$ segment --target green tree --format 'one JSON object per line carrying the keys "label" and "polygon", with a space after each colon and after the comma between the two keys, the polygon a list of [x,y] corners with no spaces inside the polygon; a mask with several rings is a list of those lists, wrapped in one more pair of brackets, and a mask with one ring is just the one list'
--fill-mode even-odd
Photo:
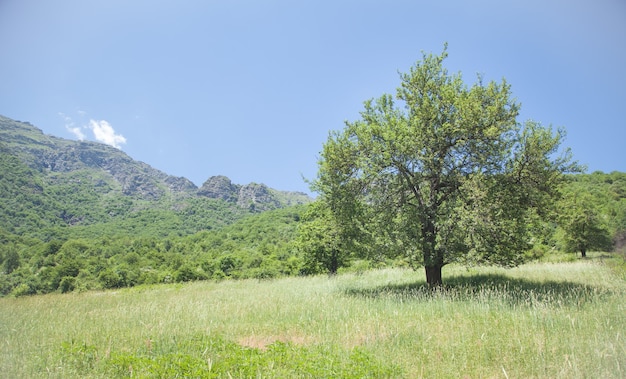
{"label": "green tree", "polygon": [[59,290],[60,289],[62,293],[65,293],[73,291],[76,287],[76,278],[74,277],[66,276],[61,279],[59,286]]}
{"label": "green tree", "polygon": [[102,286],[102,287],[106,289],[119,288],[124,286],[123,278],[112,268],[108,268],[99,274],[98,279]]}
{"label": "green tree", "polygon": [[460,74],[449,74],[442,64],[448,53],[445,48],[440,56],[426,55],[402,76],[395,103],[393,96],[386,94],[375,100],[366,101],[359,121],[347,122],[344,131],[331,133],[321,152],[318,176],[312,186],[330,206],[334,218],[343,225],[350,221],[354,210],[370,209],[360,215],[367,215],[372,233],[392,237],[395,244],[414,266],[424,265],[428,284],[440,286],[442,267],[450,262],[493,263],[514,266],[528,247],[530,225],[541,217],[553,197],[562,172],[571,168],[569,150],[553,158],[564,135],[530,121],[522,126],[516,120],[520,106],[511,97],[510,85],[505,82],[484,84],[481,77],[471,88],[465,85]]}
{"label": "green tree", "polygon": [[594,250],[610,250],[612,247],[611,237],[605,222],[603,220],[598,209],[593,204],[593,200],[590,194],[586,192],[571,192],[566,195],[560,203],[561,217],[561,226],[564,232],[564,236],[565,248],[569,251],[576,251],[580,252],[582,257],[586,257],[587,251]]}
{"label": "green tree", "polygon": [[20,264],[20,257],[16,247],[13,244],[9,245],[5,252],[3,259],[4,271],[6,274],[10,274],[14,271],[19,268]]}
{"label": "green tree", "polygon": [[335,220],[332,216],[331,211],[327,203],[321,199],[309,205],[309,209],[303,216],[303,220],[298,229],[295,244],[296,248],[300,251],[304,259],[304,264],[303,269],[306,274],[316,274],[324,271],[331,275],[336,274],[339,268],[344,266],[348,263],[350,256],[350,250],[343,243],[354,239],[341,238],[342,229],[342,225]]}

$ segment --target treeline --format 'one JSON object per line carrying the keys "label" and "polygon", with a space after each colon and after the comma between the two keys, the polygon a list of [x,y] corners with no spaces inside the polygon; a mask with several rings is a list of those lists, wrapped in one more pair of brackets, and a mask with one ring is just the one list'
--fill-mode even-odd
{"label": "treeline", "polygon": [[[26,228],[0,229],[0,295],[24,295],[126,287],[147,284],[188,281],[251,278],[265,279],[283,276],[323,273],[329,271],[329,254],[341,254],[334,262],[339,268],[360,265],[367,267],[374,261],[382,265],[406,265],[401,259],[379,260],[372,251],[367,257],[336,250],[326,244],[325,225],[319,223],[320,211],[316,203],[251,214],[234,214],[232,209],[217,201],[206,202],[196,198],[177,214],[157,208],[139,210],[117,222],[59,227],[60,231],[52,233],[26,232]],[[616,251],[626,254],[626,173],[614,172],[609,174],[595,172],[591,174],[568,175],[562,188],[558,214],[552,216],[538,232],[525,259],[543,259],[557,251],[580,255],[588,251]],[[180,227],[189,220],[197,228],[206,223],[206,229],[190,234],[182,234]],[[37,183],[22,175],[22,179],[36,192]],[[13,212],[34,212],[40,208],[15,208]],[[393,244],[378,239],[376,248]],[[33,227],[37,227],[37,218],[33,215]],[[24,193],[21,199],[28,199],[30,194]],[[2,212],[9,212],[6,204]]]}
{"label": "treeline", "polygon": [[43,242],[36,239],[19,237],[5,232],[0,235],[0,260],[3,273],[0,277],[0,294],[22,295],[97,289],[107,289],[149,284],[225,278],[256,278],[260,279],[299,274],[303,262],[292,249],[290,243],[293,239],[303,206],[287,208],[250,216],[234,224],[215,231],[204,231],[190,236],[178,237],[156,237],[123,235],[118,237],[76,238]]}

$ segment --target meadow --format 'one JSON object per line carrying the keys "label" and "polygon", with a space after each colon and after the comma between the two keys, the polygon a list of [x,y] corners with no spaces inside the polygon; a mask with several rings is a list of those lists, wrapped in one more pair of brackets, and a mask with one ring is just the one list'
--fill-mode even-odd
{"label": "meadow", "polygon": [[626,275],[597,255],[591,259],[551,263],[531,263],[513,269],[444,267],[445,288],[433,291],[426,287],[422,272],[396,268],[344,273],[336,276],[294,277],[270,280],[227,280],[145,286],[119,290],[33,296],[0,299],[0,373],[6,378],[100,378],[123,377],[156,378],[192,377],[199,378],[352,378],[592,378],[625,378],[626,374]]}

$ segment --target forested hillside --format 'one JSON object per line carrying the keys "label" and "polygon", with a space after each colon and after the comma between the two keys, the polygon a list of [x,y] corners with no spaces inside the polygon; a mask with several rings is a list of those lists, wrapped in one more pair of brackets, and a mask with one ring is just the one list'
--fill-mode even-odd
{"label": "forested hillside", "polygon": [[[98,143],[70,141],[46,135],[32,125],[0,117],[0,295],[19,295],[123,287],[143,284],[229,278],[265,278],[323,272],[327,269],[322,262],[329,248],[319,236],[327,225],[312,224],[318,219],[315,208],[305,205],[312,200],[305,194],[273,190],[262,184],[237,185],[224,176],[212,176],[199,188],[185,178],[172,177],[143,163],[135,161],[119,150]],[[544,259],[555,252],[578,254],[595,250],[616,250],[624,252],[626,237],[626,173],[595,173],[568,175],[562,188],[559,211],[538,235],[526,259]],[[368,257],[345,253],[340,266],[348,266]],[[403,260],[385,259],[378,264],[403,265]],[[376,246],[393,245],[379,239]]]}
{"label": "forested hillside", "polygon": [[[179,238],[204,231],[217,231],[240,220],[269,211],[309,203],[311,198],[303,193],[274,190],[262,184],[237,185],[224,176],[212,176],[199,188],[185,178],[173,177],[133,159],[118,149],[98,143],[68,140],[47,135],[33,125],[0,116],[0,261],[2,265],[0,292],[6,294],[20,284],[26,293],[57,291],[62,278],[67,277],[63,288],[67,290],[81,284],[83,288],[125,286],[148,282],[211,277],[213,272],[183,276],[175,274],[181,263],[192,264],[186,255],[191,252],[176,245]],[[112,281],[110,273],[128,252],[138,254],[145,259],[131,260],[130,269],[122,265],[116,273],[121,279]],[[177,257],[172,264],[168,258],[145,258],[148,250],[155,254],[176,251]],[[132,268],[141,267],[147,272],[159,272],[156,277],[139,276]],[[102,267],[110,267],[109,271],[102,273]],[[173,269],[163,269],[164,262]]]}
{"label": "forested hillside", "polygon": [[186,178],[174,177],[155,169],[144,163],[136,161],[118,149],[99,143],[68,140],[46,135],[30,124],[16,121],[0,116],[0,196],[3,200],[0,211],[0,227],[7,232],[46,240],[121,234],[151,236],[186,235],[223,226],[252,213],[306,203],[311,200],[306,194],[274,190],[262,184],[235,185],[226,176],[212,176],[199,188]]}

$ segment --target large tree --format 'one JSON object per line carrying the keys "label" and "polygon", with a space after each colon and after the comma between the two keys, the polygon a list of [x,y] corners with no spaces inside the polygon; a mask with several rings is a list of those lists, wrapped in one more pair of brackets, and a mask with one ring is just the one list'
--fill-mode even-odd
{"label": "large tree", "polygon": [[547,211],[563,171],[571,167],[569,150],[556,156],[564,130],[553,131],[532,121],[521,126],[517,121],[519,106],[512,98],[509,84],[505,81],[484,83],[481,77],[469,87],[464,83],[460,74],[449,74],[442,64],[448,53],[445,48],[441,55],[426,54],[407,73],[401,74],[401,83],[395,98],[387,93],[375,100],[366,101],[359,120],[346,123],[344,130],[331,133],[321,152],[318,176],[313,185],[340,223],[356,223],[358,216],[350,211],[358,208],[361,216],[366,215],[372,241],[394,241],[393,247],[387,246],[392,253],[402,252],[414,267],[424,266],[428,283],[435,287],[442,283],[442,267],[450,262],[493,263],[504,265],[516,265],[529,245],[531,230]]}

